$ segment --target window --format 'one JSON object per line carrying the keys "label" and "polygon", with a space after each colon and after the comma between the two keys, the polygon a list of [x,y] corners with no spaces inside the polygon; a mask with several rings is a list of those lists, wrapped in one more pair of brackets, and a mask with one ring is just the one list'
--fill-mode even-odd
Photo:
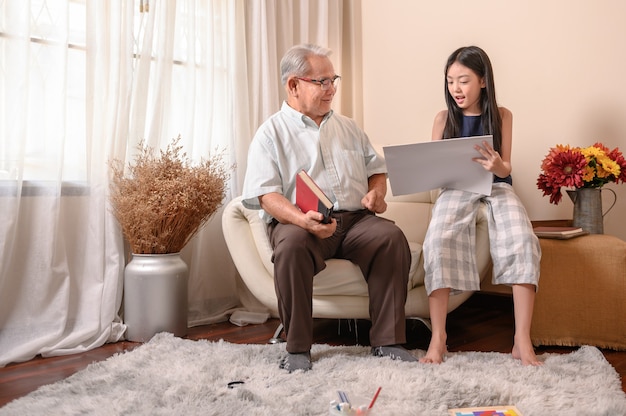
{"label": "window", "polygon": [[[57,179],[59,175],[59,166],[63,166],[62,180],[81,181],[86,179],[85,107],[86,17],[85,0],[32,0],[29,2],[5,2],[0,7],[5,10],[12,8],[11,13],[1,13],[4,17],[0,19],[0,64],[2,100],[0,106],[2,121],[2,142],[0,146],[0,179],[17,179],[20,164],[23,159],[23,180]],[[21,10],[23,21],[14,18],[18,7],[27,10]]]}
{"label": "window", "polygon": [[[86,100],[101,99],[87,92],[87,60],[90,52],[87,48],[87,0],[31,0],[27,2],[0,0],[0,138],[0,179],[22,179],[26,181],[59,180],[66,182],[88,182],[89,147],[87,141],[88,116]],[[183,144],[193,158],[205,157],[217,146],[222,146],[229,136],[226,132],[229,122],[227,96],[228,39],[224,19],[228,2],[179,2],[175,3],[175,21],[172,32],[157,18],[158,31],[154,31],[154,39],[149,52],[152,64],[163,58],[164,45],[173,42],[171,85],[167,87],[166,100],[156,95],[163,93],[163,81],[154,78],[159,70],[145,71],[150,78],[145,100],[148,127],[158,123],[171,139],[182,133]],[[140,12],[140,0],[133,0],[133,43],[136,71],[141,55],[148,14]],[[188,128],[188,136],[180,127]]]}

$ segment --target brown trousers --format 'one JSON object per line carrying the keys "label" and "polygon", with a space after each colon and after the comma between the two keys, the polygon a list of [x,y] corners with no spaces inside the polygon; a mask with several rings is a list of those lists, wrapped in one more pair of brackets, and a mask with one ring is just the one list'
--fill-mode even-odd
{"label": "brown trousers", "polygon": [[337,221],[337,228],[334,235],[326,239],[319,239],[300,227],[275,221],[270,224],[269,231],[273,252],[274,273],[279,315],[287,337],[287,351],[291,353],[306,352],[310,350],[313,339],[312,297],[314,276],[326,267],[325,260],[331,258],[347,259],[359,266],[368,284],[370,318],[372,323],[370,334],[371,346],[381,346],[406,343],[405,307],[410,261],[410,250],[404,234],[393,222],[377,216],[366,210],[351,212],[337,212],[332,215]]}

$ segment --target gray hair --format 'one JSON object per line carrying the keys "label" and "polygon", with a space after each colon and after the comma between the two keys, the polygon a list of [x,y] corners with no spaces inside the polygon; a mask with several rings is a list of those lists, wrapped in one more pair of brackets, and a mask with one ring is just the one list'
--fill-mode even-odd
{"label": "gray hair", "polygon": [[291,47],[285,54],[282,59],[280,64],[282,85],[286,85],[287,81],[290,76],[305,76],[311,69],[307,58],[312,55],[327,57],[331,54],[331,50],[314,44],[302,44]]}

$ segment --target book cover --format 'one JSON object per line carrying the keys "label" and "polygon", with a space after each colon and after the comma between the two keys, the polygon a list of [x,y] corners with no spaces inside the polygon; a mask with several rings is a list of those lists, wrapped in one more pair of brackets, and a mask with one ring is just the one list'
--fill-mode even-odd
{"label": "book cover", "polygon": [[296,204],[303,213],[313,210],[321,213],[325,216],[321,223],[330,223],[330,216],[332,212],[333,206],[332,202],[308,174],[303,170],[296,175]]}
{"label": "book cover", "polygon": [[449,415],[452,416],[523,416],[521,412],[514,406],[488,406],[486,407],[460,408],[454,409],[449,409]]}
{"label": "book cover", "polygon": [[585,231],[582,228],[578,227],[538,226],[533,229],[536,235],[541,238],[567,239],[579,236],[589,234]]}

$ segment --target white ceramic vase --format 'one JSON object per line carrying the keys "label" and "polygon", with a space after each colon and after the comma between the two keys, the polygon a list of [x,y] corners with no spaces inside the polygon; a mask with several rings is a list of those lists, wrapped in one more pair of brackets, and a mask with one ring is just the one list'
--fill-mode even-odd
{"label": "white ceramic vase", "polygon": [[160,332],[169,332],[176,336],[183,336],[187,334],[187,306],[188,266],[182,259],[179,252],[169,254],[133,254],[131,261],[127,264],[124,274],[124,322],[127,326],[126,339],[130,341],[141,342],[149,341],[154,335]]}

